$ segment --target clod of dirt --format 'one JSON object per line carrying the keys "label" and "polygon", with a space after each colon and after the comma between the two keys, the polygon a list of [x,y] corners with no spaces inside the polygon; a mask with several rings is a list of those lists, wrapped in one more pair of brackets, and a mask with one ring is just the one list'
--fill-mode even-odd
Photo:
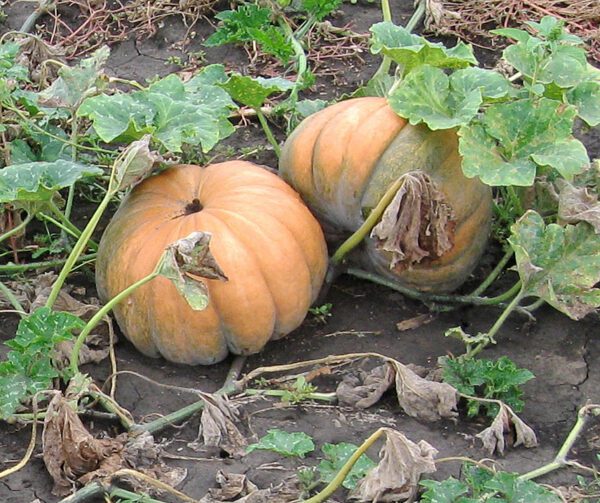
{"label": "clod of dirt", "polygon": [[416,171],[403,175],[403,182],[393,199],[384,212],[380,222],[371,230],[371,237],[378,240],[378,247],[393,254],[389,269],[402,270],[426,258],[433,259],[440,257],[453,247],[455,220],[452,208],[448,205],[442,192],[437,189],[434,183],[427,174]]}
{"label": "clod of dirt", "polygon": [[260,489],[254,484],[243,474],[235,474],[218,471],[216,477],[216,481],[222,487],[214,489],[209,489],[209,493],[202,498],[198,503],[215,503],[226,502],[249,503],[285,503],[297,501],[299,491],[297,485],[297,480],[294,478],[287,480],[275,487],[266,489]]}
{"label": "clod of dirt", "polygon": [[434,458],[438,452],[435,448],[424,440],[414,443],[401,433],[390,428],[384,428],[386,441],[380,452],[381,462],[359,481],[356,487],[349,495],[350,499],[358,500],[364,502],[391,502],[412,501],[417,494],[420,477],[424,473],[432,473],[436,471]]}
{"label": "clod of dirt", "polygon": [[394,383],[395,373],[393,367],[386,363],[386,364],[376,367],[369,371],[360,369],[357,374],[352,374],[345,376],[336,389],[337,398],[340,405],[347,405],[361,409],[367,408],[378,402],[382,396],[390,387]]}

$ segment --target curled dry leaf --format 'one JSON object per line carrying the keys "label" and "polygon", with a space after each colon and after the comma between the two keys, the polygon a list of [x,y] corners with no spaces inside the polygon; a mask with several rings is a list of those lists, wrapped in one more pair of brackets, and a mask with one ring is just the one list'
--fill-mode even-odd
{"label": "curled dry leaf", "polygon": [[389,502],[412,501],[418,490],[420,477],[424,473],[432,473],[436,471],[434,458],[438,451],[424,440],[414,443],[401,433],[390,428],[384,428],[386,439],[385,443],[380,452],[381,462],[362,479],[358,483],[355,489],[351,491],[349,498],[365,502]]}
{"label": "curled dry leaf", "polygon": [[456,389],[447,383],[431,381],[421,377],[407,367],[396,361],[391,361],[395,371],[395,381],[398,400],[400,405],[408,415],[429,421],[435,421],[445,418],[452,418],[456,416],[457,399],[458,395]]}
{"label": "curled dry leaf", "polygon": [[[237,420],[237,411],[226,397],[213,394],[202,393],[202,397],[204,401],[204,408],[201,417],[200,436],[201,434],[205,446],[215,447],[219,447],[226,451],[229,455],[236,457],[240,457],[244,454],[247,443],[244,437],[233,422]],[[198,439],[189,447],[199,448]]]}
{"label": "curled dry leaf", "polygon": [[210,242],[212,235],[207,232],[194,232],[186,237],[178,240],[167,247],[158,266],[159,273],[173,282],[178,291],[183,295],[192,309],[199,310],[205,309],[208,304],[208,288],[200,278],[226,280],[229,280],[217,263],[210,251]]}
{"label": "curled dry leaf", "polygon": [[387,363],[376,367],[368,371],[361,369],[355,374],[346,375],[337,387],[336,392],[338,402],[342,405],[348,405],[362,409],[367,408],[375,404],[390,387],[394,382],[395,373],[393,367]]}
{"label": "curled dry leaf", "polygon": [[438,258],[452,248],[453,244],[455,223],[453,210],[446,201],[443,193],[438,190],[429,176],[419,170],[403,175],[402,185],[384,212],[380,222],[371,230],[371,237],[378,240],[378,247],[393,254],[389,267],[398,271],[408,268],[413,264],[421,262],[425,259],[432,260]]}
{"label": "curled dry leaf", "polygon": [[590,193],[589,189],[585,187],[576,187],[565,181],[561,187],[559,197],[558,212],[559,222],[574,224],[581,221],[587,222],[593,226],[596,234],[600,234],[600,204],[597,194]]}
{"label": "curled dry leaf", "polygon": [[397,323],[396,326],[398,331],[405,331],[414,329],[427,324],[434,320],[435,316],[430,313],[425,313],[402,321]]}
{"label": "curled dry leaf", "polygon": [[124,190],[134,186],[145,178],[151,174],[154,164],[163,159],[158,153],[150,151],[149,146],[151,135],[146,135],[139,140],[132,142],[115,162],[115,179],[117,183],[118,190]]}
{"label": "curled dry leaf", "polygon": [[47,469],[54,481],[53,494],[63,496],[69,493],[76,480],[82,476],[101,470],[113,471],[119,468],[118,458],[123,449],[125,438],[111,439],[96,439],[88,432],[79,418],[62,394],[56,393],[50,403],[46,413],[42,438],[43,458]]}
{"label": "curled dry leaf", "polygon": [[505,441],[504,434],[511,430],[511,425],[515,427],[516,440],[514,446],[523,445],[528,448],[537,446],[537,439],[533,430],[527,425],[513,412],[505,404],[500,404],[500,408],[498,413],[490,426],[475,436],[481,439],[484,447],[490,454],[497,452],[503,454],[505,447]]}
{"label": "curled dry leaf", "polygon": [[254,484],[243,474],[234,474],[217,471],[216,480],[221,488],[209,489],[208,495],[205,495],[198,503],[217,503],[226,502],[249,503],[287,503],[298,500],[299,487],[295,477],[289,479],[274,487],[266,489],[260,489]]}

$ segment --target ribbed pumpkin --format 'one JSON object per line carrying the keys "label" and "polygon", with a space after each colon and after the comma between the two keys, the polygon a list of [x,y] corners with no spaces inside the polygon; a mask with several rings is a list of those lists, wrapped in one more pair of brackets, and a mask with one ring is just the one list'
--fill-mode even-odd
{"label": "ribbed pumpkin", "polygon": [[116,320],[126,336],[142,353],[154,357],[161,355],[174,362],[189,364],[212,364],[225,358],[230,351],[236,354],[250,354],[260,351],[269,340],[284,336],[299,326],[320,289],[327,266],[327,249],[320,226],[294,190],[272,172],[247,162],[234,161],[202,167],[186,165],[172,167],[143,181],[124,200],[102,236],[96,262],[96,281],[100,299],[107,301],[128,286],[152,272],[166,246],[194,231],[206,231],[212,234],[210,250],[229,281],[204,280],[209,289],[209,306],[201,311],[193,311],[169,280],[159,276],[138,289],[114,309]]}
{"label": "ribbed pumpkin", "polygon": [[368,263],[379,272],[407,286],[424,291],[440,292],[453,290],[461,284],[472,271],[484,250],[489,232],[492,212],[491,189],[476,179],[467,179],[462,173],[457,136],[454,130],[431,131],[425,125],[413,126],[393,112],[384,98],[369,97],[352,99],[338,103],[308,117],[294,130],[283,147],[280,162],[280,173],[300,194],[324,225],[350,233],[358,229],[389,187],[400,177],[409,173],[424,173],[443,200],[443,205],[453,214],[448,226],[451,243],[450,249],[438,256],[432,253],[417,263],[398,263],[391,253],[381,248],[377,239],[368,238],[363,249]]}

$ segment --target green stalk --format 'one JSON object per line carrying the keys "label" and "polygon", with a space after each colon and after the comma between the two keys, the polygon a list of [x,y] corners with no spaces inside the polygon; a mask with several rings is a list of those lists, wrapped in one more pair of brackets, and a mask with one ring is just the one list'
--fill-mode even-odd
{"label": "green stalk", "polygon": [[589,404],[579,409],[576,422],[564,442],[555,456],[554,460],[538,468],[517,477],[521,480],[530,480],[544,475],[561,468],[570,464],[567,456],[574,445],[589,419],[591,414],[597,415],[600,414],[600,405]]}
{"label": "green stalk", "polygon": [[345,273],[358,278],[367,280],[372,282],[392,289],[401,293],[406,297],[426,303],[432,303],[486,305],[492,306],[499,305],[509,300],[517,294],[521,287],[520,281],[514,285],[504,293],[494,297],[482,297],[470,295],[455,295],[433,294],[419,291],[403,286],[396,281],[362,270],[354,268],[348,268]]}
{"label": "green stalk", "polygon": [[[286,395],[290,393],[290,391],[282,390],[260,389],[256,389],[251,388],[243,390],[245,394],[252,395],[260,395],[276,397],[281,397]],[[313,400],[324,401],[332,403],[337,401],[337,395],[335,392],[327,393],[314,392],[310,393],[302,394],[303,399],[309,400]]]}
{"label": "green stalk", "polygon": [[304,500],[304,503],[320,503],[325,501],[339,488],[354,465],[358,460],[385,431],[385,428],[379,428],[369,437],[361,445],[352,455],[329,484],[324,489],[314,496],[308,499]]}
{"label": "green stalk", "polygon": [[501,314],[487,334],[488,337],[486,341],[483,341],[473,348],[468,350],[464,358],[472,358],[481,352],[489,344],[494,342],[494,338],[498,331],[511,313],[518,305],[524,296],[522,287],[519,292],[508,305]]}
{"label": "green stalk", "polygon": [[[74,234],[78,239],[81,235],[81,230],[74,225],[66,215],[62,213],[58,207],[51,201],[49,206],[52,212],[64,226]],[[92,250],[97,251],[98,247],[97,243],[90,239],[88,242],[88,245]],[[54,223],[58,226],[60,224]]]}
{"label": "green stalk", "polygon": [[404,182],[404,178],[400,177],[389,187],[376,206],[358,229],[343,243],[339,247],[335,252],[330,261],[333,266],[339,265],[350,251],[360,244],[380,219],[388,205],[390,204],[397,192],[402,186]]}
{"label": "green stalk", "polygon": [[286,20],[281,16],[279,19],[279,24],[285,33],[289,40],[296,56],[297,76],[295,84],[290,93],[290,100],[293,104],[296,102],[300,88],[303,84],[304,76],[308,69],[308,64],[306,55],[304,49],[297,38],[295,37],[293,32]]}
{"label": "green stalk", "polygon": [[[78,145],[78,137],[79,123],[76,115],[76,111],[72,109],[71,113],[72,117],[71,126],[71,131],[70,140],[73,145]],[[70,219],[73,203],[75,191],[74,183],[69,188],[65,209],[65,214],[66,219]],[[72,148],[71,159],[73,163],[77,161],[77,147]],[[63,230],[63,238],[65,236]]]}
{"label": "green stalk", "polygon": [[26,312],[22,305],[14,294],[4,283],[0,282],[0,292],[10,303],[14,307],[16,311],[18,311],[20,316],[23,317],[26,315]]}
{"label": "green stalk", "polygon": [[[62,259],[59,259],[28,263],[29,264],[8,264],[0,265],[0,274],[11,274],[25,272],[33,270],[42,270],[56,267],[66,264],[67,258]],[[85,255],[83,255],[78,258],[76,262],[77,263],[92,261],[96,258],[96,253]]]}
{"label": "green stalk", "polygon": [[31,221],[35,215],[32,213],[28,213],[25,219],[19,224],[8,231],[0,235],[0,243],[11,237],[17,234],[23,230]]}
{"label": "green stalk", "polygon": [[277,158],[280,158],[281,154],[281,150],[279,145],[273,134],[271,129],[265,116],[259,108],[254,108],[258,119],[268,140],[272,145]]}
{"label": "green stalk", "polygon": [[509,260],[511,259],[514,254],[514,251],[511,247],[505,254],[496,266],[482,283],[470,294],[473,296],[478,296],[482,294],[496,279],[504,269]]}
{"label": "green stalk", "polygon": [[131,294],[136,289],[155,278],[159,275],[157,267],[153,272],[134,283],[119,293],[103,306],[96,313],[87,323],[78,336],[73,346],[70,358],[70,368],[73,374],[79,373],[78,365],[79,359],[79,353],[84,343],[86,338],[92,331],[112,309],[112,308]]}

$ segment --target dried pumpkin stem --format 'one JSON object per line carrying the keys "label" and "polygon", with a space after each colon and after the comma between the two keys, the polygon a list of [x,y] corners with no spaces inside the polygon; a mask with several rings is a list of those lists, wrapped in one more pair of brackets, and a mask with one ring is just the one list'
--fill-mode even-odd
{"label": "dried pumpkin stem", "polygon": [[353,249],[358,246],[371,231],[381,218],[387,207],[391,202],[398,191],[404,183],[405,177],[400,177],[389,187],[373,210],[370,213],[363,223],[347,240],[343,242],[335,252],[330,261],[335,266],[341,264],[346,255]]}
{"label": "dried pumpkin stem", "polygon": [[320,503],[327,500],[342,484],[344,480],[354,465],[358,460],[373,444],[385,431],[385,428],[379,428],[361,444],[347,461],[329,484],[324,489],[314,496],[303,501],[306,503]]}
{"label": "dried pumpkin stem", "polygon": [[522,480],[530,480],[541,476],[566,466],[573,466],[580,468],[588,469],[588,467],[583,467],[578,463],[568,460],[567,456],[585,427],[591,415],[600,415],[600,405],[596,404],[589,404],[579,409],[576,422],[564,442],[555,456],[554,460],[536,469],[517,477]]}

